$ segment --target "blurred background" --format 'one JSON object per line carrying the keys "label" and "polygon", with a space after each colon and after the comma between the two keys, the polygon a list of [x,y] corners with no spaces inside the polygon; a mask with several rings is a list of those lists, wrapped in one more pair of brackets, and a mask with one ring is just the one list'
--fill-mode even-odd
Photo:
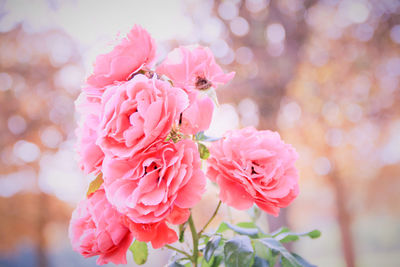
{"label": "blurred background", "polygon": [[[118,33],[122,36],[136,23],[146,28],[157,41],[160,62],[175,46],[197,43],[210,47],[223,68],[228,71],[237,71],[234,80],[217,92],[221,104],[216,111],[209,135],[220,136],[225,130],[248,126],[279,131],[283,139],[294,146],[300,155],[297,165],[300,171],[300,196],[277,218],[261,217],[259,223],[272,230],[284,224],[299,232],[317,228],[323,232],[318,240],[302,239],[290,248],[318,266],[399,266],[400,255],[400,0],[187,0],[154,1],[0,0],[0,266],[95,266],[95,259],[86,259],[72,251],[67,235],[68,221],[77,202],[84,197],[88,183],[94,177],[84,177],[78,167],[74,148],[76,119],[74,103],[97,55],[111,48]],[[217,202],[215,189],[208,192],[195,212],[199,225],[210,216]],[[160,266],[168,260],[168,251],[150,251],[149,266]],[[220,215],[228,214],[238,221],[249,215],[227,211],[225,206]],[[128,254],[129,265],[135,265]]]}

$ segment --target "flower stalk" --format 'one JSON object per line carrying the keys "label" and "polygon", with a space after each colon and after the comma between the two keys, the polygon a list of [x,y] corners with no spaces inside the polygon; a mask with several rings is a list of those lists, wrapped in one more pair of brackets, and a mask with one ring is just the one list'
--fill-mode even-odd
{"label": "flower stalk", "polygon": [[167,244],[164,246],[169,249],[173,250],[184,255],[189,258],[191,258],[191,256],[186,252],[182,250]]}
{"label": "flower stalk", "polygon": [[218,212],[222,202],[220,200],[213,214],[206,224],[204,226],[198,233],[198,235],[200,238],[202,234],[205,230],[215,217],[216,216]]}
{"label": "flower stalk", "polygon": [[199,237],[196,230],[192,216],[192,214],[191,214],[188,221],[192,236],[193,244],[193,256],[190,258],[192,258],[193,266],[195,267],[199,266],[197,265],[198,255],[198,243]]}

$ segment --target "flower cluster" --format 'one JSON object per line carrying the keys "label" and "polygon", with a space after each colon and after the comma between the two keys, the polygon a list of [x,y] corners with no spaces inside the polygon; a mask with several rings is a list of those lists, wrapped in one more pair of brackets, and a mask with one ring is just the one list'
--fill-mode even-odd
{"label": "flower cluster", "polygon": [[[70,223],[69,234],[74,249],[86,257],[99,255],[98,264],[112,262],[116,264],[126,263],[126,252],[133,240],[151,243],[154,249],[178,241],[178,236],[171,226],[184,224],[190,216],[190,210],[201,198],[206,186],[206,176],[201,167],[200,140],[195,138],[197,134],[208,129],[212,118],[214,102],[206,93],[229,81],[234,77],[234,72],[226,74],[216,62],[210,49],[199,46],[178,47],[171,52],[161,64],[154,66],[156,51],[155,41],[141,26],[134,26],[127,36],[110,52],[97,57],[93,72],[88,78],[76,105],[81,117],[77,131],[78,141],[77,147],[81,169],[87,174],[91,173],[97,176],[96,186],[78,206],[74,212]],[[277,216],[280,208],[288,205],[298,195],[297,174],[294,164],[297,156],[293,148],[283,143],[277,133],[246,128],[242,130],[228,132],[223,138],[211,145],[207,176],[221,187],[220,198],[222,202],[239,209],[250,208],[254,203],[267,212]]]}

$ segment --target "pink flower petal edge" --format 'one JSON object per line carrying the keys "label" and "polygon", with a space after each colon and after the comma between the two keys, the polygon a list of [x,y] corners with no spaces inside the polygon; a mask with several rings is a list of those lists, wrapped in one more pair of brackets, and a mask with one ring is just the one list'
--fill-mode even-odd
{"label": "pink flower petal edge", "polygon": [[99,189],[88,197],[79,203],[72,215],[69,228],[69,237],[71,241],[73,249],[86,257],[100,255],[96,264],[105,264],[111,262],[115,264],[126,264],[126,253],[132,241],[133,237],[128,228],[122,222],[122,215],[115,210],[107,200],[103,189]]}
{"label": "pink flower petal edge", "polygon": [[208,160],[208,168],[207,175],[211,181],[216,182],[220,188],[220,197],[221,201],[231,206],[241,210],[250,208],[255,203],[263,210],[275,216],[279,215],[279,209],[287,206],[295,199],[299,192],[298,183],[298,173],[294,164],[298,156],[294,149],[289,145],[284,143],[280,138],[278,133],[270,131],[257,131],[253,126],[239,130],[233,130],[226,133],[223,139],[213,143],[210,149],[211,156]]}
{"label": "pink flower petal edge", "polygon": [[132,74],[144,67],[151,68],[155,60],[156,50],[155,42],[147,31],[136,24],[127,35],[111,52],[104,54],[98,56],[95,62],[93,74],[87,78],[87,83],[90,85],[98,88],[102,88],[108,85],[110,85],[118,81],[125,81],[129,79]]}
{"label": "pink flower petal edge", "polygon": [[217,88],[220,85],[225,84],[231,80],[234,77],[235,73],[233,72],[225,74],[220,66],[215,61],[213,54],[209,48],[198,46],[180,46],[169,53],[164,61],[157,67],[156,72],[165,75],[172,80],[174,86],[180,87],[187,91],[189,95],[196,90],[205,90],[211,87]]}

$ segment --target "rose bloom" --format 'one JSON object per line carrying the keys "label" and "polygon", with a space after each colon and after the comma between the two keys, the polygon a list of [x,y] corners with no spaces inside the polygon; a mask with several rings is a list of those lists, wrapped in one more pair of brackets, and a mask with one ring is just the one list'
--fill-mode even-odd
{"label": "rose bloom", "polygon": [[169,216],[175,207],[182,209],[187,209],[192,207],[200,200],[205,188],[206,181],[205,176],[201,169],[201,163],[197,146],[193,141],[185,139],[178,142],[179,143],[165,142],[159,143],[143,152],[139,153],[128,159],[122,159],[106,156],[103,162],[103,171],[104,185],[108,200],[116,207],[119,212],[124,214],[135,223],[153,223],[162,221]]}
{"label": "rose bloom", "polygon": [[187,134],[195,134],[201,131],[204,131],[208,129],[210,125],[214,108],[214,104],[210,98],[206,96],[198,96],[196,99],[182,114],[180,129],[182,133]]}
{"label": "rose bloom", "polygon": [[78,140],[76,148],[79,156],[79,165],[85,174],[92,173],[99,174],[104,156],[104,154],[100,147],[96,144],[97,136],[97,130],[100,122],[99,117],[101,110],[101,98],[97,96],[89,96],[85,93],[81,93],[76,102],[76,107],[81,116],[79,125],[76,131],[76,133]]}
{"label": "rose bloom", "polygon": [[169,228],[165,222],[163,221],[155,223],[141,224],[135,223],[130,220],[127,217],[125,223],[129,226],[130,230],[136,239],[137,240],[143,242],[151,242],[153,248],[156,249],[160,248],[167,244],[172,244],[178,241],[178,237],[175,231]]}
{"label": "rose bloom", "polygon": [[216,88],[218,85],[225,84],[232,79],[235,73],[233,72],[225,74],[219,65],[215,61],[214,57],[210,49],[200,46],[180,46],[169,53],[164,61],[157,67],[156,72],[165,75],[170,79],[171,79],[174,85],[185,89],[191,95],[191,91],[202,90],[206,90],[212,87]]}
{"label": "rose bloom", "polygon": [[117,81],[125,81],[129,79],[131,75],[143,68],[151,68],[154,62],[156,53],[156,47],[155,42],[151,37],[148,32],[136,24],[125,38],[110,52],[106,54],[99,55],[96,59],[94,66],[94,70],[92,75],[88,77],[87,84],[96,87],[101,88],[105,86],[110,85]]}
{"label": "rose bloom", "polygon": [[107,200],[103,189],[99,189],[87,198],[80,202],[72,214],[72,216],[69,227],[69,236],[73,249],[81,254],[85,257],[90,257],[98,255],[97,264],[105,264],[112,262],[115,264],[127,264],[126,255],[127,250],[131,244],[133,237],[128,228],[123,223],[123,216],[115,210]]}
{"label": "rose bloom", "polygon": [[130,230],[136,239],[142,242],[151,242],[153,248],[156,249],[163,247],[166,244],[171,244],[177,241],[178,237],[175,231],[171,229],[167,226],[166,221],[172,224],[178,225],[185,223],[188,219],[190,215],[189,209],[181,209],[175,206],[171,212],[165,220],[155,223],[149,223],[145,224],[139,223],[135,223],[127,217],[125,216],[124,223],[129,226]]}
{"label": "rose bloom", "polygon": [[118,158],[128,158],[146,149],[155,143],[164,141],[170,132],[173,125],[178,123],[180,115],[187,106],[188,102],[187,95],[182,89],[171,86],[169,82],[163,81],[156,79],[150,79],[140,73],[127,82],[107,88],[102,99],[102,111],[100,119],[99,134],[97,142],[104,152]]}
{"label": "rose bloom", "polygon": [[197,132],[207,130],[211,122],[213,110],[213,105],[212,100],[199,91],[205,91],[212,87],[216,88],[220,85],[225,84],[231,80],[235,73],[233,72],[225,74],[220,66],[216,62],[210,49],[200,46],[182,46],[175,49],[168,54],[166,59],[158,66],[156,70],[158,74],[166,75],[173,82],[174,86],[182,88],[186,91],[189,96],[190,104],[187,110],[184,111],[182,121],[182,132],[190,134],[196,134]]}
{"label": "rose bloom", "polygon": [[241,130],[233,130],[226,133],[223,139],[213,143],[210,148],[210,157],[208,160],[208,170],[207,175],[211,181],[216,182],[220,188],[220,197],[221,201],[231,206],[240,210],[248,209],[255,203],[263,210],[275,216],[279,214],[279,209],[289,205],[299,193],[298,182],[298,172],[294,165],[298,156],[292,146],[284,143],[277,132],[267,131],[257,131],[254,127],[249,127]]}

